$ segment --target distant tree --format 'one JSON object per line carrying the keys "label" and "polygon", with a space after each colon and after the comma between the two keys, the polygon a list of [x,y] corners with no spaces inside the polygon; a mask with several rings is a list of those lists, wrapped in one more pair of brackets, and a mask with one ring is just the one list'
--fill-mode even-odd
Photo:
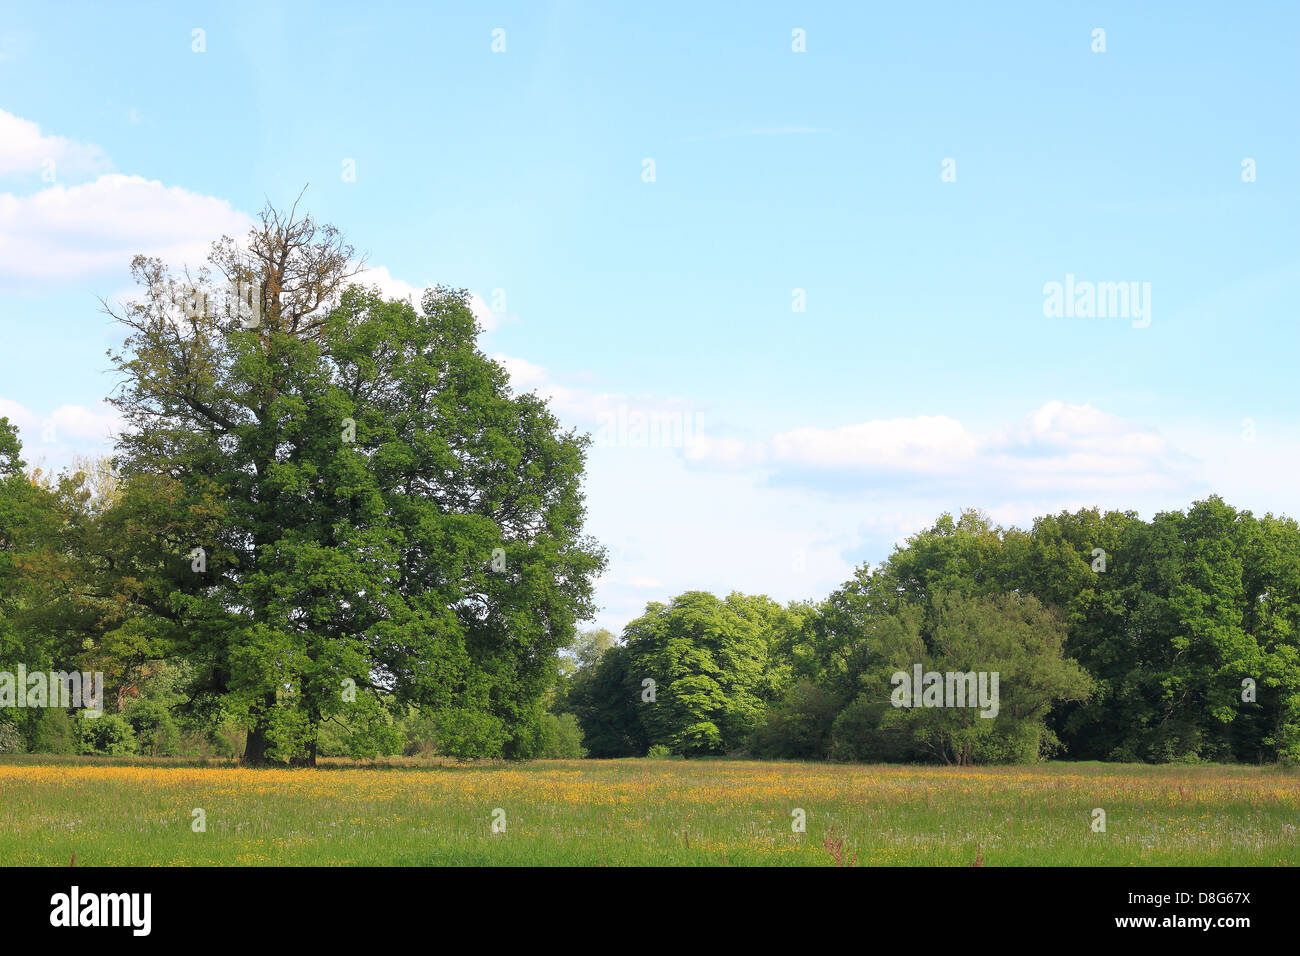
{"label": "distant tree", "polygon": [[81,739],[80,753],[119,756],[136,754],[137,743],[134,730],[129,722],[120,715],[107,713],[96,719],[78,719]]}
{"label": "distant tree", "polygon": [[564,671],[571,674],[575,670],[594,666],[603,654],[617,644],[617,637],[606,628],[592,628],[579,631],[572,645],[562,653],[561,658],[564,663]]}
{"label": "distant tree", "polygon": [[[1093,683],[1084,670],[1064,656],[1065,629],[1057,615],[1033,597],[1014,594],[980,597],[935,591],[928,623],[919,615],[899,615],[894,626],[882,628],[874,656],[877,662],[864,673],[860,708],[874,705],[882,735],[901,730],[935,759],[954,764],[1030,762],[1054,750],[1057,743],[1045,720],[1056,701],[1084,699]],[[980,707],[967,697],[964,707],[943,696],[941,706],[918,706],[914,676],[918,664],[923,674],[933,672],[945,678],[948,673],[986,675],[984,687],[992,694],[994,673],[999,679],[992,707]],[[896,674],[906,675],[912,688],[904,706],[898,706]]]}
{"label": "distant tree", "polygon": [[819,686],[806,679],[801,679],[788,689],[783,697],[767,709],[765,719],[755,732],[754,750],[759,756],[780,758],[814,760],[829,757],[834,725],[846,703],[842,696]]}
{"label": "distant tree", "polygon": [[602,654],[594,665],[576,671],[568,693],[567,706],[577,719],[583,735],[583,744],[592,758],[608,758],[645,755],[649,744],[640,714],[642,686],[630,670],[631,656],[626,646],[614,645]]}
{"label": "distant tree", "polygon": [[32,490],[23,473],[25,465],[21,457],[21,446],[16,429],[7,418],[0,417],[0,664],[15,664],[23,658],[17,618],[24,604],[19,593],[21,585],[21,556],[30,544],[30,513]]}
{"label": "distant tree", "polygon": [[23,753],[27,751],[27,744],[24,736],[13,723],[6,720],[0,720],[0,754]]}
{"label": "distant tree", "polygon": [[537,756],[543,759],[577,759],[585,756],[582,731],[574,715],[570,713],[558,714],[545,713],[540,724],[540,739]]}
{"label": "distant tree", "polygon": [[[72,668],[80,658],[81,645],[50,624],[50,610],[72,580],[70,550],[72,538],[65,519],[68,484],[56,485],[46,476],[26,472],[16,428],[5,418],[0,418],[0,669],[13,673],[20,663],[31,671]],[[42,710],[17,708],[5,713],[5,719],[30,742],[34,738]]]}
{"label": "distant tree", "polygon": [[890,577],[909,599],[926,603],[937,590],[962,594],[995,594],[1011,590],[1010,580],[1012,573],[1008,552],[1004,548],[1004,533],[984,513],[968,509],[956,520],[946,513],[929,529],[912,536],[891,555],[887,563]]}
{"label": "distant tree", "polygon": [[[1149,523],[1132,522],[1114,546],[1105,575],[1096,575],[1100,597],[1087,606],[1072,634],[1073,653],[1098,679],[1099,691],[1094,700],[1070,713],[1062,737],[1077,741],[1080,755],[1105,759],[1150,760],[1255,760],[1300,752],[1300,535],[1295,522],[1239,512],[1213,496],[1183,512],[1160,512]],[[1255,700],[1244,700],[1243,685],[1253,681]]]}
{"label": "distant tree", "polygon": [[645,614],[625,628],[629,675],[634,691],[644,695],[653,681],[654,703],[638,698],[637,712],[649,744],[660,744],[684,756],[727,752],[745,746],[764,716],[766,700],[775,683],[770,676],[769,648],[774,641],[771,631],[786,624],[781,607],[765,597],[753,597],[735,593],[723,601],[703,591],[682,593],[668,605],[650,603]]}
{"label": "distant tree", "polygon": [[573,719],[573,728],[578,734],[581,749],[583,731],[581,721],[582,714],[591,711],[594,705],[591,695],[591,687],[604,653],[617,646],[617,639],[613,633],[603,628],[588,628],[578,632],[571,644],[560,652],[554,686],[543,695],[542,702],[547,713],[555,717],[567,715]]}
{"label": "distant tree", "polygon": [[30,748],[32,752],[52,754],[75,754],[79,752],[81,744],[79,722],[83,722],[83,718],[73,718],[62,708],[47,708],[38,711],[31,737]]}

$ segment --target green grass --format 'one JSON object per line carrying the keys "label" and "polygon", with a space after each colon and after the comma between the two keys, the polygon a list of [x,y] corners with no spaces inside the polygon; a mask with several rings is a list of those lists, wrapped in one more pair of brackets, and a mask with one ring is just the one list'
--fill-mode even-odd
{"label": "green grass", "polygon": [[[0,864],[67,866],[74,851],[78,865],[540,865],[834,865],[824,843],[831,830],[859,865],[967,865],[981,847],[984,865],[1300,865],[1300,775],[1277,768],[1229,766],[1167,767],[1086,763],[994,768],[913,767],[691,760],[548,761],[517,764],[390,761],[376,765],[335,761],[315,770],[245,769],[226,762],[0,756]],[[806,833],[792,833],[792,810],[806,811]],[[1106,810],[1106,833],[1092,831],[1093,808]],[[490,832],[495,808],[505,811],[505,833]],[[206,833],[190,828],[195,807],[206,813]]]}

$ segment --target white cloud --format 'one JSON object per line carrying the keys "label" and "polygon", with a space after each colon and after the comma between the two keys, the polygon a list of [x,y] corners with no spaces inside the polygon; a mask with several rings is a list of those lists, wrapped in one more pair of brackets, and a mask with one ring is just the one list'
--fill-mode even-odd
{"label": "white cloud", "polygon": [[[431,283],[424,286],[416,286],[393,276],[386,267],[378,266],[363,271],[350,281],[367,287],[378,286],[383,297],[409,301],[418,308],[425,290]],[[470,292],[470,306],[475,317],[487,332],[498,328],[500,316],[493,312],[480,295]]]}
{"label": "white cloud", "polygon": [[63,405],[53,410],[50,415],[56,435],[75,442],[105,442],[111,440],[121,428],[121,418],[112,407],[102,402],[98,408],[90,409],[77,405]]}
{"label": "white cloud", "polygon": [[52,424],[56,441],[68,439],[79,442],[97,442],[107,440],[119,430],[121,421],[115,410],[104,401],[95,408],[88,408],[78,405],[62,405],[43,415],[29,409],[16,401],[0,397],[0,417],[6,417],[23,431],[29,441],[45,441],[40,432]]}
{"label": "white cloud", "polygon": [[510,377],[512,387],[518,392],[529,391],[538,388],[546,388],[548,377],[545,368],[520,358],[497,353],[492,357],[505,368]]}
{"label": "white cloud", "polygon": [[713,466],[731,469],[751,468],[763,465],[767,457],[767,449],[759,443],[747,442],[743,439],[731,436],[715,436],[707,434],[700,434],[686,447],[685,454],[688,460],[707,463]]}
{"label": "white cloud", "polygon": [[160,257],[172,265],[197,267],[205,262],[213,241],[223,235],[242,236],[251,227],[252,219],[226,202],[135,176],[108,174],[82,186],[57,185],[24,198],[7,193],[0,194],[0,283],[21,288],[47,286],[54,282],[125,273],[133,256],[140,253]]}
{"label": "white cloud", "polygon": [[950,416],[922,416],[873,421],[835,428],[806,427],[780,433],[765,441],[745,443],[727,439],[698,441],[687,455],[697,465],[717,469],[757,468],[778,482],[850,489],[921,482],[932,488],[957,487],[1003,492],[1102,492],[1171,490],[1187,483],[1190,461],[1154,430],[1086,405],[1071,405],[1051,400],[1019,421],[980,435]]}
{"label": "white cloud", "polygon": [[1002,444],[1009,448],[1072,448],[1116,454],[1159,455],[1167,451],[1167,444],[1157,433],[1139,427],[1115,415],[1096,409],[1089,405],[1068,405],[1058,401],[1050,401],[1041,406],[1020,423],[1008,429],[998,438],[991,440],[991,444]]}
{"label": "white cloud", "polygon": [[72,176],[93,175],[111,169],[112,164],[102,149],[95,145],[81,143],[58,136],[43,134],[37,124],[0,110],[0,176],[39,173],[49,169],[48,163],[53,163],[52,171],[56,179]]}
{"label": "white cloud", "polygon": [[492,310],[486,302],[476,293],[471,293],[471,308],[476,318],[486,331],[494,331],[499,325],[500,316]]}
{"label": "white cloud", "polygon": [[943,416],[921,416],[908,419],[877,420],[835,429],[802,428],[776,435],[770,443],[770,455],[775,464],[787,463],[822,469],[888,469],[930,472],[948,472],[966,464],[975,456],[977,443],[956,420]]}
{"label": "white cloud", "polygon": [[23,457],[30,464],[40,463],[55,469],[68,465],[76,455],[95,456],[109,453],[114,436],[121,430],[121,418],[111,406],[102,401],[95,407],[65,404],[43,413],[30,409],[16,401],[0,396],[0,417],[6,418],[17,427],[23,447]]}
{"label": "white cloud", "polygon": [[424,291],[422,287],[415,286],[393,276],[386,267],[379,266],[366,269],[360,272],[349,281],[355,284],[366,287],[378,286],[382,296],[387,299],[409,300],[418,308]]}
{"label": "white cloud", "polygon": [[657,429],[662,426],[664,436],[672,428],[678,441],[673,447],[690,451],[703,437],[701,412],[682,399],[595,390],[559,384],[546,368],[518,357],[496,352],[492,357],[506,369],[516,392],[534,391],[548,402],[553,411],[565,422],[596,431],[596,443],[613,443],[637,428],[636,417],[641,416],[653,446],[656,442]]}
{"label": "white cloud", "polygon": [[[35,293],[64,282],[96,278],[112,278],[119,291],[110,298],[115,302],[136,297],[134,286],[123,290],[131,258],[138,254],[159,257],[175,270],[206,265],[213,241],[227,235],[241,240],[254,225],[253,217],[222,200],[138,176],[112,173],[77,186],[58,183],[26,196],[0,192],[0,290]],[[58,178],[74,173],[95,173],[112,167],[101,148],[43,134],[37,124],[0,110],[0,174],[40,171],[45,160],[54,159]],[[359,273],[353,281],[378,288],[387,297],[410,300],[418,306],[424,289],[393,276],[386,267],[376,266]],[[500,319],[479,295],[471,295],[472,311],[486,330],[496,329]],[[132,109],[128,115],[134,121],[139,118]]]}
{"label": "white cloud", "polygon": [[12,400],[0,397],[0,417],[8,418],[10,422],[20,428],[31,428],[33,424],[39,422],[38,418],[31,412],[19,403]]}

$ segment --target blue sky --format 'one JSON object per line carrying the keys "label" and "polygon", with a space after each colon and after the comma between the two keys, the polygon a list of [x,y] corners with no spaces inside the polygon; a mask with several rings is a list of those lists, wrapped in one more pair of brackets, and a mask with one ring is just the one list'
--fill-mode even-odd
{"label": "blue sky", "polygon": [[[30,457],[54,465],[107,448],[105,351],[117,338],[95,298],[125,294],[135,251],[196,265],[212,237],[242,230],[265,201],[288,202],[309,182],[304,205],[342,228],[376,271],[370,278],[399,295],[434,281],[471,289],[482,299],[483,349],[505,363],[520,386],[548,395],[562,420],[595,434],[615,415],[683,415],[685,439],[642,448],[614,437],[592,449],[588,481],[590,528],[611,550],[598,622],[619,629],[645,605],[690,588],[765,592],[781,600],[821,596],[942,512],[977,506],[1006,523],[1085,504],[1156,512],[1217,492],[1239,507],[1300,515],[1296,320],[1300,295],[1300,6],[1284,2],[1243,4],[752,4],[740,10],[699,4],[276,5],[139,6],[5,4],[0,37],[0,411],[21,424]],[[1149,296],[1149,325],[1114,316],[1045,316],[1045,285],[1074,281],[1127,284]]]}

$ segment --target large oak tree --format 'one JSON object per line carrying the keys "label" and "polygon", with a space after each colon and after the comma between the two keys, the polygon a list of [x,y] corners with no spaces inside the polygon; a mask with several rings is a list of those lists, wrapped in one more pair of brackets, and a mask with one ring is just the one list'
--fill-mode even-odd
{"label": "large oak tree", "polygon": [[434,716],[454,752],[484,755],[527,755],[560,649],[592,610],[592,579],[604,566],[603,550],[583,534],[585,437],[562,429],[541,398],[512,392],[505,370],[477,349],[478,327],[466,291],[427,289],[419,308],[352,284],[356,259],[337,231],[295,213],[268,209],[244,245],[226,238],[214,245],[210,268],[177,282],[160,261],[137,257],[133,266],[144,298],[115,313],[129,334],[111,358],[122,379],[112,399],[125,421],[116,456],[135,530],[152,529],[149,549],[130,564],[128,584],[200,676],[191,696],[249,727],[245,759],[313,762],[322,721],[339,721],[358,755],[383,748],[392,716],[415,706]]}

